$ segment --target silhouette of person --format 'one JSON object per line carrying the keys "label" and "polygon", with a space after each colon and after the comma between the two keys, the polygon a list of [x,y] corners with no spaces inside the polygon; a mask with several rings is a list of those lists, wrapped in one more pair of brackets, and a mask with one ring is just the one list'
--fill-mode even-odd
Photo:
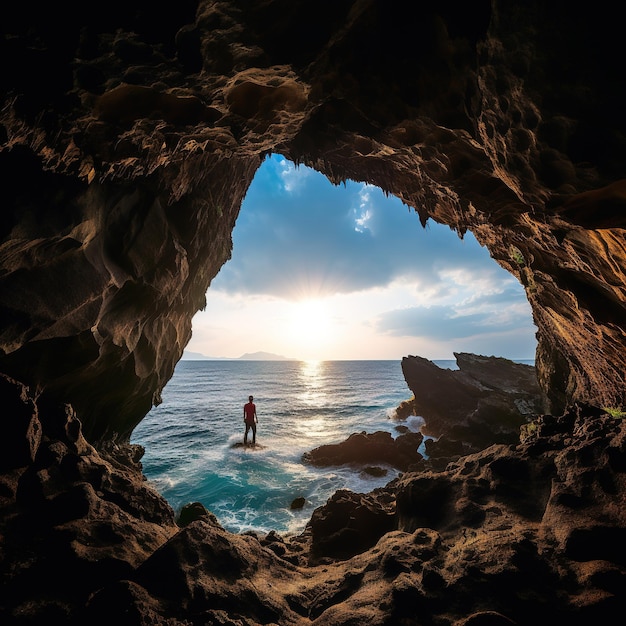
{"label": "silhouette of person", "polygon": [[256,406],[253,401],[253,397],[251,394],[248,399],[248,403],[243,406],[243,417],[245,425],[244,446],[247,445],[247,440],[249,431],[252,430],[252,445],[256,445],[256,432],[258,420],[256,412]]}

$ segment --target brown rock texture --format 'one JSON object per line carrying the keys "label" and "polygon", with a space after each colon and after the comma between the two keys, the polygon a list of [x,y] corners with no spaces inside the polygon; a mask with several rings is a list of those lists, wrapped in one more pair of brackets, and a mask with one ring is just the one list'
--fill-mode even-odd
{"label": "brown rock texture", "polygon": [[320,467],[336,465],[353,464],[362,466],[369,463],[384,463],[402,471],[418,468],[424,457],[417,451],[423,440],[423,436],[419,433],[407,432],[394,437],[388,432],[378,431],[373,433],[354,433],[344,441],[339,443],[322,445],[305,453],[303,460],[307,463]]}
{"label": "brown rock texture", "polygon": [[[518,363],[499,357],[490,357],[466,353],[454,353],[458,368],[454,370],[441,368],[431,361],[422,357],[410,356],[402,358],[401,365],[404,377],[414,396],[400,407],[401,413],[421,416],[425,422],[421,429],[422,433],[438,439],[437,448],[442,446],[442,436],[450,447],[455,442],[461,443],[460,452],[472,452],[480,450],[494,443],[515,443],[519,437],[520,427],[545,410],[548,403],[537,382],[536,367]],[[434,451],[427,447],[430,456]]]}
{"label": "brown rock texture", "polygon": [[[169,505],[142,480],[139,447],[111,445],[99,452],[87,443],[72,411],[39,407],[34,400],[28,403],[33,420],[41,420],[42,429],[34,444],[35,463],[4,470],[0,481],[0,576],[0,616],[2,624],[163,624],[174,626],[194,624],[291,625],[352,624],[365,618],[374,624],[534,624],[538,619],[576,624],[607,623],[626,609],[624,590],[626,571],[624,500],[626,496],[626,421],[587,405],[575,405],[561,416],[542,415],[526,426],[517,445],[493,445],[480,452],[458,458],[441,471],[408,472],[369,495],[340,490],[315,512],[302,535],[284,538],[273,531],[262,537],[252,531],[238,536],[224,530],[215,517],[196,502],[187,507],[177,525]],[[17,405],[24,400],[21,386],[7,382],[4,390],[12,389]]]}
{"label": "brown rock texture", "polygon": [[[3,199],[0,215],[0,361],[1,443],[0,622],[10,624],[298,624],[535,623],[538,615],[582,624],[624,612],[624,424],[600,409],[626,407],[625,361],[626,333],[626,131],[622,23],[614,3],[514,2],[510,0],[393,3],[381,0],[224,0],[183,0],[157,9],[155,3],[110,1],[99,5],[20,2],[3,6],[0,45],[0,171]],[[232,250],[231,234],[242,200],[263,158],[272,152],[312,167],[337,184],[349,179],[371,183],[403,200],[423,226],[431,219],[475,238],[524,285],[537,329],[536,377],[549,402],[543,418],[523,442],[487,448],[433,475],[407,473],[394,487],[396,528],[373,545],[336,565],[306,565],[307,536],[290,544],[227,534],[209,515],[178,529],[168,505],[142,482],[140,452],[127,445],[133,429],[159,399],[190,337],[192,316],[205,305],[205,292]]]}

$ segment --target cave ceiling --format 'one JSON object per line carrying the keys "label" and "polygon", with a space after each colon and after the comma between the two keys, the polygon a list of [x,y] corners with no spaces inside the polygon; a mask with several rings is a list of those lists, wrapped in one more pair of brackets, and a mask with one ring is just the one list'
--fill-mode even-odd
{"label": "cave ceiling", "polygon": [[204,306],[206,289],[232,252],[231,234],[245,193],[263,159],[274,152],[320,171],[335,185],[349,179],[371,183],[414,209],[417,229],[431,220],[451,226],[461,237],[470,230],[496,261],[522,282],[538,329],[537,375],[555,411],[579,399],[603,406],[625,406],[626,288],[626,143],[620,22],[612,5],[500,1],[391,3],[377,0],[308,2],[289,0],[176,2],[157,9],[152,2],[115,2],[73,9],[50,5],[35,9],[27,2],[4,9],[1,55],[0,167],[4,194],[0,225],[0,373],[24,383],[45,402],[72,404],[90,440],[125,439],[155,403],[191,336],[191,317]]}

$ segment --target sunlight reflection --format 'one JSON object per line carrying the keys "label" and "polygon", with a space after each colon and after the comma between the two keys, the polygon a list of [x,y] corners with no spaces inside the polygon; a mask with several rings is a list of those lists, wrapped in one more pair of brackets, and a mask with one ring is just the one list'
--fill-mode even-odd
{"label": "sunlight reflection", "polygon": [[301,384],[301,393],[297,396],[301,402],[309,406],[318,406],[324,403],[325,396],[324,385],[324,361],[302,361],[301,366],[299,380]]}
{"label": "sunlight reflection", "polygon": [[309,386],[318,388],[321,384],[324,371],[324,362],[319,360],[308,360],[301,362],[301,366],[300,375],[303,382]]}
{"label": "sunlight reflection", "polygon": [[328,438],[329,434],[334,428],[332,423],[325,417],[320,415],[321,416],[309,417],[295,425],[296,435],[306,435],[307,439],[313,439]]}
{"label": "sunlight reflection", "polygon": [[318,410],[323,412],[328,403],[325,378],[326,370],[326,362],[318,360],[301,361],[299,381],[301,385],[301,391],[298,395],[298,402],[314,410],[315,415],[309,415],[296,425],[296,436],[305,435],[310,438],[319,438],[327,436],[332,427],[328,422],[327,418],[320,414]]}
{"label": "sunlight reflection", "polygon": [[337,427],[336,421],[329,415],[319,415],[310,416],[298,421],[293,424],[292,428],[294,443],[302,441],[307,443],[306,450],[309,450],[320,445],[332,443],[336,443],[341,440],[341,431]]}

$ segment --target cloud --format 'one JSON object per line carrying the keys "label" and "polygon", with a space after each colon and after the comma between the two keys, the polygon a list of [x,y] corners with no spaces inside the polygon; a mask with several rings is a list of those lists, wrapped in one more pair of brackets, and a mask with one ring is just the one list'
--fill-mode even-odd
{"label": "cloud", "polygon": [[376,322],[376,330],[387,335],[402,337],[425,337],[435,340],[457,339],[507,333],[514,331],[534,334],[534,327],[531,321],[529,305],[522,292],[509,287],[497,292],[480,294],[460,303],[408,307],[385,312],[379,316]]}
{"label": "cloud", "polygon": [[334,186],[322,175],[308,168],[297,167],[280,156],[272,156],[260,169],[245,198],[233,235],[233,255],[214,281],[211,288],[229,293],[260,294],[291,299],[350,293],[384,286],[398,279],[410,279],[423,290],[439,286],[442,273],[462,268],[467,272],[494,272],[495,264],[469,233],[463,241],[447,227],[435,224],[423,230],[416,213],[396,198],[387,196],[376,187],[350,181],[341,186]]}
{"label": "cloud", "polygon": [[[248,192],[233,230],[233,256],[210,285],[206,309],[194,317],[194,334],[189,349],[214,355],[233,356],[260,350],[302,358],[396,358],[415,353],[430,358],[451,358],[454,350],[528,359],[533,353],[537,342],[530,307],[520,283],[496,263],[470,232],[462,239],[449,228],[431,221],[423,229],[415,212],[374,186],[351,181],[336,187],[318,172],[292,163],[277,155],[263,162]],[[319,339],[311,346],[300,345],[288,331],[301,316],[296,301],[322,299],[329,315],[326,342]]]}

